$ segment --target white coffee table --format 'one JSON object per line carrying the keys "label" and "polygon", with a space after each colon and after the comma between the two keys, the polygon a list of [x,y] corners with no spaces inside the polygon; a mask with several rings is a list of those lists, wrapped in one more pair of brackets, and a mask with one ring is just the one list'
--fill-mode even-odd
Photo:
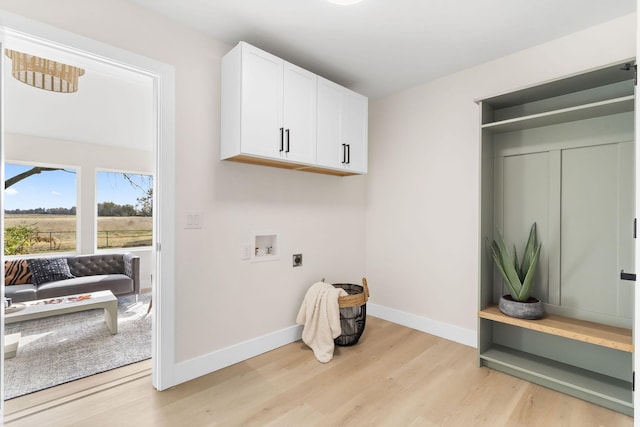
{"label": "white coffee table", "polygon": [[16,356],[20,338],[22,333],[18,332],[10,335],[5,335],[4,348],[4,359],[8,359],[12,358]]}
{"label": "white coffee table", "polygon": [[[105,291],[101,291],[55,298],[50,298],[19,303],[14,304],[18,310],[5,314],[5,324],[76,312],[102,308],[104,309],[105,322],[107,326],[112,334],[117,334],[117,299],[110,290]],[[20,305],[24,305],[24,308],[19,309]]]}

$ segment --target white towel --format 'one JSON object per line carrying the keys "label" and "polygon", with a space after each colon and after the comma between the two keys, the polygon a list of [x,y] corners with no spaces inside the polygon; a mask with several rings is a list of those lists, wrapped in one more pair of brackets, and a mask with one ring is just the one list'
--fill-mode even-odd
{"label": "white towel", "polygon": [[335,287],[330,284],[322,282],[317,282],[307,291],[300,309],[296,320],[298,324],[304,325],[304,329],[302,335],[303,342],[309,346],[313,351],[314,355],[319,362],[326,363],[330,361],[333,357],[334,345],[334,339],[340,336],[341,332],[339,307],[338,302],[338,297],[349,295],[344,289]]}

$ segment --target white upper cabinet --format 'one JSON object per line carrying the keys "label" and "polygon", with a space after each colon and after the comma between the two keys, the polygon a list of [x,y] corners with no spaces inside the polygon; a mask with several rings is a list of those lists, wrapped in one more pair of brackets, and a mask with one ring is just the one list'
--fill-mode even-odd
{"label": "white upper cabinet", "polygon": [[[279,58],[245,43],[241,44],[223,59],[223,137],[224,148],[222,158],[239,155],[246,155],[276,159],[288,160],[313,164],[315,160],[316,104],[316,75],[286,62]],[[235,128],[229,129],[229,124]],[[234,107],[229,109],[230,103]]]}
{"label": "white upper cabinet", "polygon": [[366,173],[367,159],[367,129],[368,99],[319,77],[312,73],[241,41],[240,43],[222,58],[222,85],[221,159],[343,176]]}
{"label": "white upper cabinet", "polygon": [[317,161],[318,165],[358,173],[367,173],[368,102],[367,98],[323,78],[318,77],[318,104]]}

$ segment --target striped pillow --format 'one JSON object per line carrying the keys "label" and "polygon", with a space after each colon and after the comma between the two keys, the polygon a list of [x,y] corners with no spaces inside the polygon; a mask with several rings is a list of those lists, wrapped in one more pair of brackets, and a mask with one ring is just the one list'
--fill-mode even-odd
{"label": "striped pillow", "polygon": [[5,286],[14,285],[25,284],[32,283],[32,274],[28,267],[28,264],[26,260],[17,259],[15,260],[9,260],[5,261]]}

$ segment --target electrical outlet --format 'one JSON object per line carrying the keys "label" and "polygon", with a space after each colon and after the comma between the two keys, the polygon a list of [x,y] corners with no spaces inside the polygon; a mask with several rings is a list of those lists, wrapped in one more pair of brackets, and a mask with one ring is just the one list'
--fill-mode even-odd
{"label": "electrical outlet", "polygon": [[302,266],[302,254],[294,254],[293,257],[293,267],[298,267]]}

